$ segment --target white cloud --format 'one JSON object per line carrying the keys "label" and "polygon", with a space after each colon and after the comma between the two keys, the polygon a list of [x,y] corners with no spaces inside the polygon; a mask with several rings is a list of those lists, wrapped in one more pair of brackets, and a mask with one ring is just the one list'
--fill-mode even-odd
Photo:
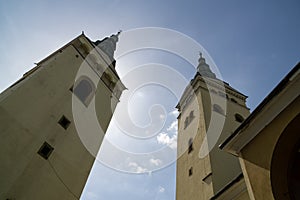
{"label": "white cloud", "polygon": [[159,186],[159,193],[161,193],[165,192],[165,188],[161,186]]}
{"label": "white cloud", "polygon": [[174,110],[169,113],[169,114],[177,118],[179,113],[177,109]]}
{"label": "white cloud", "polygon": [[136,170],[136,173],[143,173],[147,172],[147,169],[145,168],[140,167],[142,166],[138,166]]}
{"label": "white cloud", "polygon": [[173,135],[171,138],[167,133],[161,133],[157,135],[157,140],[159,144],[163,144],[168,146],[173,149],[176,149],[177,147],[177,135]]}
{"label": "white cloud", "polygon": [[172,131],[173,133],[177,133],[178,129],[178,120],[174,120],[176,121],[173,121],[169,127],[168,126],[167,131]]}
{"label": "white cloud", "polygon": [[152,158],[150,159],[150,163],[156,166],[158,166],[163,162],[159,159],[156,159]]}
{"label": "white cloud", "polygon": [[136,163],[137,162],[129,162],[128,166],[131,168],[132,172],[139,173],[144,173],[148,171],[147,168],[144,168]]}

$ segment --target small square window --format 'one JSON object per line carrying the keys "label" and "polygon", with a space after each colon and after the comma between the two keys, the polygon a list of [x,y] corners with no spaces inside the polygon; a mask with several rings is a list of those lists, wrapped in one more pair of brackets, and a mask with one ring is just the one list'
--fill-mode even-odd
{"label": "small square window", "polygon": [[43,157],[43,158],[47,160],[51,154],[54,149],[51,145],[46,142],[44,142],[42,146],[40,148],[38,152],[39,155]]}
{"label": "small square window", "polygon": [[69,127],[70,123],[71,123],[70,120],[69,120],[63,115],[58,122],[65,130]]}

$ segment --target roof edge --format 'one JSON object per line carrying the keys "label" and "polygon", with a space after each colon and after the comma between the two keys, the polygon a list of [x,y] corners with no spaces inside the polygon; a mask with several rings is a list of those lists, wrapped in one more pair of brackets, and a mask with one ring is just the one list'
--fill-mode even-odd
{"label": "roof edge", "polygon": [[249,123],[253,121],[262,109],[275,97],[276,97],[294,77],[298,72],[299,74],[300,66],[300,62],[298,62],[293,68],[279,83],[263,100],[254,110],[245,120],[229,137],[225,139],[225,141],[220,144],[219,147],[221,150],[228,148],[229,143],[238,135],[240,134],[241,130],[245,128]]}

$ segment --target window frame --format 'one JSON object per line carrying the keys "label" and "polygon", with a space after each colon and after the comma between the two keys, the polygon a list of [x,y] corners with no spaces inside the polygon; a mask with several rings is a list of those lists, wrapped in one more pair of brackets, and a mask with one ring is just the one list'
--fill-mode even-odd
{"label": "window frame", "polygon": [[[96,88],[94,83],[93,82],[89,77],[85,76],[80,76],[76,81],[73,87],[72,88],[72,92],[87,108],[94,97],[95,96],[95,92]],[[89,85],[91,87],[91,91],[83,100],[82,97],[78,94],[76,89],[78,89],[78,88],[83,81],[86,81]]]}

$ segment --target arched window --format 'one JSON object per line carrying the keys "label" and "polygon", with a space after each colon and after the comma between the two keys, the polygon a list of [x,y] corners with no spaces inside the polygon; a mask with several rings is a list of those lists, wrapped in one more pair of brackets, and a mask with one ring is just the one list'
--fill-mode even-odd
{"label": "arched window", "polygon": [[88,77],[84,76],[83,76],[78,79],[78,80],[75,84],[75,86],[73,92],[85,106],[88,106],[92,99],[94,95],[95,91],[95,87],[93,83]]}
{"label": "arched window", "polygon": [[214,104],[213,107],[213,111],[214,111],[222,115],[225,115],[224,110],[221,108],[222,107],[216,104]]}
{"label": "arched window", "polygon": [[237,113],[235,115],[235,120],[240,123],[242,123],[244,121],[244,117]]}
{"label": "arched window", "polygon": [[184,129],[188,126],[195,117],[194,115],[194,111],[192,111],[194,110],[190,111],[189,115],[187,116],[184,122]]}
{"label": "arched window", "polygon": [[192,152],[193,150],[193,142],[192,138],[190,138],[188,144],[188,153]]}

